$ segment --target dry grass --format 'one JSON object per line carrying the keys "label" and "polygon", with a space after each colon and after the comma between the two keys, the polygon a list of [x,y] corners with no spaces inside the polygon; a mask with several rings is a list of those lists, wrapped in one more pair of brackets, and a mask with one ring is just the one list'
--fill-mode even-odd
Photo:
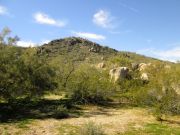
{"label": "dry grass", "polygon": [[[106,134],[110,135],[114,135],[118,133],[122,133],[128,131],[129,127],[133,127],[135,129],[141,129],[143,128],[145,124],[151,123],[155,123],[156,122],[154,117],[149,113],[147,109],[137,108],[115,109],[109,108],[105,108],[94,106],[86,106],[82,108],[84,109],[84,115],[78,118],[61,119],[61,120],[54,119],[34,120],[31,121],[26,123],[26,122],[21,124],[24,126],[18,126],[19,123],[12,124],[0,124],[0,134],[5,135],[9,134],[14,135],[76,135],[79,129],[83,124],[89,122],[87,121],[92,121],[98,124],[102,125],[103,129],[104,129]],[[172,126],[180,126],[176,124]],[[176,120],[180,118],[176,117]],[[172,119],[175,119],[175,118],[172,117]]]}
{"label": "dry grass", "polygon": [[60,95],[50,94],[44,95],[43,99],[53,100],[57,100],[64,99],[65,98],[65,94],[63,93]]}

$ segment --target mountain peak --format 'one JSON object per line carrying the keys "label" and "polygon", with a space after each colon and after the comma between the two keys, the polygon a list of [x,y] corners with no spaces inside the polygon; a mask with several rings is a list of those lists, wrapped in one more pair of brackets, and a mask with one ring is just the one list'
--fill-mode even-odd
{"label": "mountain peak", "polygon": [[79,37],[65,37],[67,38],[56,39],[51,41],[47,44],[45,44],[43,45],[47,45],[50,44],[48,45],[53,45],[58,43],[61,44],[62,43],[70,46],[78,44],[86,46],[90,45],[88,46],[101,46],[99,44],[91,41],[87,39]]}
{"label": "mountain peak", "polygon": [[106,46],[102,46],[97,43],[90,41],[90,40],[79,37],[66,37],[68,38],[56,39],[51,41],[47,44],[45,44],[40,47],[39,48],[41,53],[45,52],[52,53],[60,53],[76,51],[77,52],[83,51],[87,53],[87,52],[94,53],[98,53],[102,54],[107,53],[107,54],[111,53],[115,53],[119,51],[112,49]]}

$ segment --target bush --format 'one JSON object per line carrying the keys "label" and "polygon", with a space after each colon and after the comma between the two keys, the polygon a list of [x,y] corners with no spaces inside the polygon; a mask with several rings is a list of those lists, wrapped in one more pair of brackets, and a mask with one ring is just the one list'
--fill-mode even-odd
{"label": "bush", "polygon": [[79,135],[105,135],[105,134],[104,130],[103,130],[101,125],[98,125],[91,121],[83,125],[81,129],[80,128],[80,132]]}
{"label": "bush", "polygon": [[46,92],[55,89],[56,85],[55,81],[54,80],[55,73],[45,60],[36,56],[36,52],[32,49],[23,50],[22,48],[19,48],[11,46],[7,46],[0,50],[0,80],[0,97],[8,101],[13,99],[40,96]]}
{"label": "bush", "polygon": [[113,88],[112,85],[109,80],[107,75],[98,71],[98,70],[89,66],[82,66],[84,67],[80,67],[74,74],[71,80],[68,84],[68,89],[69,95],[74,102],[85,104],[86,103],[102,104],[106,101],[111,98]]}
{"label": "bush", "polygon": [[58,106],[55,110],[54,114],[55,118],[61,119],[59,118],[65,118],[69,117],[68,109],[62,105]]}
{"label": "bush", "polygon": [[128,57],[124,57],[124,56],[119,54],[118,56],[115,56],[110,59],[110,64],[111,62],[114,66],[114,64],[118,64],[119,66],[123,66],[130,67],[131,66],[131,62],[132,62]]}
{"label": "bush", "polygon": [[166,95],[165,93],[162,98],[158,104],[156,106],[156,113],[161,114],[167,114],[180,115],[180,97],[177,95],[176,94],[173,90],[169,89],[166,91]]}

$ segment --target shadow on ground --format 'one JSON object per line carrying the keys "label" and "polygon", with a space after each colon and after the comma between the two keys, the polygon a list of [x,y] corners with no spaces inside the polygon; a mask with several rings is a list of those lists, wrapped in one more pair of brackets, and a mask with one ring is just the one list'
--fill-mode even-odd
{"label": "shadow on ground", "polygon": [[180,121],[170,120],[164,119],[166,120],[162,120],[161,124],[162,122],[166,122],[170,124],[175,124],[180,125]]}
{"label": "shadow on ground", "polygon": [[42,99],[40,100],[35,101],[27,100],[18,100],[14,101],[11,103],[0,103],[0,123],[15,122],[28,119],[39,119],[54,118],[59,119],[71,117],[79,117],[77,116],[81,115],[81,109],[74,106],[71,106],[71,104],[69,100],[50,100]]}
{"label": "shadow on ground", "polygon": [[0,103],[0,123],[5,123],[16,122],[29,119],[42,119],[53,118],[58,119],[69,118],[73,117],[74,118],[81,116],[86,117],[91,117],[94,115],[105,115],[110,116],[110,113],[106,110],[111,108],[115,109],[124,108],[130,108],[129,104],[124,104],[117,102],[118,103],[112,102],[103,102],[102,104],[98,104],[99,108],[100,109],[95,111],[89,112],[84,114],[85,110],[80,107],[77,106],[79,105],[74,105],[73,101],[66,99],[58,99],[54,100],[46,99],[32,100],[34,101],[27,99],[20,99],[18,100],[14,100],[13,102],[9,103]]}

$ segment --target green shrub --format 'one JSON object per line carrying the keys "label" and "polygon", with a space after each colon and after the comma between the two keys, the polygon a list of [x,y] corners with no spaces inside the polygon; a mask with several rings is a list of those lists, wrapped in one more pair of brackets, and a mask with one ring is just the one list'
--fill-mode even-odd
{"label": "green shrub", "polygon": [[65,118],[69,117],[69,113],[67,108],[62,105],[58,106],[55,110],[54,114],[55,118],[62,119],[60,118]]}
{"label": "green shrub", "polygon": [[91,121],[85,124],[81,127],[79,135],[105,135],[105,134],[104,130],[103,130],[101,125],[98,125]]}
{"label": "green shrub", "polygon": [[172,90],[171,89],[167,89],[166,94],[165,93],[159,103],[155,106],[156,108],[156,113],[161,114],[171,114],[180,115],[180,97]]}
{"label": "green shrub", "polygon": [[102,72],[100,72],[95,68],[93,68],[89,66],[82,66],[77,70],[72,78],[72,79],[68,84],[68,89],[69,95],[74,102],[80,103],[85,104],[83,103],[88,103],[101,104],[111,98],[113,87],[109,80],[107,75]]}
{"label": "green shrub", "polygon": [[114,64],[118,64],[120,66],[125,66],[130,67],[131,66],[131,62],[133,62],[128,58],[121,55],[116,55],[118,56],[115,56],[110,59],[110,63]]}
{"label": "green shrub", "polygon": [[55,74],[54,70],[50,67],[45,59],[39,58],[40,57],[36,56],[36,52],[32,49],[23,50],[22,48],[19,48],[11,46],[7,46],[0,50],[0,80],[0,97],[8,101],[9,100],[18,98],[33,97],[40,96],[46,92],[47,91],[53,90],[56,86],[56,84],[53,78],[54,78]]}

